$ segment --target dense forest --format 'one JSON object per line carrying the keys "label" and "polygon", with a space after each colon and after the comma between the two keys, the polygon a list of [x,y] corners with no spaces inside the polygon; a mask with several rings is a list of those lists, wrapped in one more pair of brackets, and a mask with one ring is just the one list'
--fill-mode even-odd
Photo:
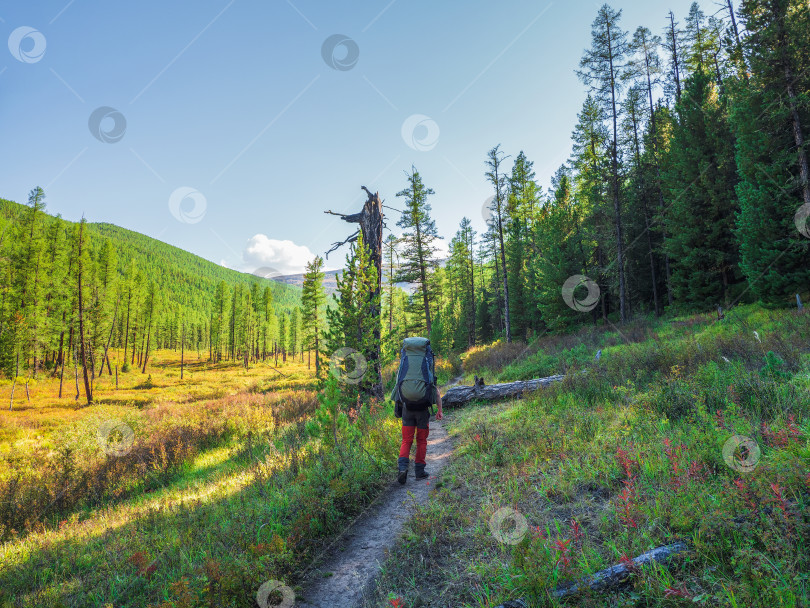
{"label": "dense forest", "polygon": [[493,191],[482,207],[488,230],[479,235],[465,216],[449,244],[449,258],[437,259],[438,232],[430,211],[433,191],[413,166],[398,197],[400,237],[390,234],[383,244],[382,294],[373,289],[377,276],[361,240],[353,245],[325,319],[320,257],[312,263],[304,280],[304,314],[296,307],[300,291],[228,270],[138,234],[106,224],[74,224],[44,214],[44,192],[34,188],[26,207],[2,200],[2,300],[0,311],[0,368],[7,378],[44,369],[56,374],[74,356],[87,361],[91,376],[102,371],[106,351],[113,346],[130,352],[129,363],[145,370],[151,348],[188,348],[207,352],[208,359],[252,361],[280,351],[356,349],[374,360],[378,345],[369,343],[369,310],[381,310],[383,360],[392,358],[403,336],[427,334],[441,355],[498,339],[521,341],[586,322],[623,323],[635,316],[734,308],[737,303],[756,301],[784,307],[810,292],[810,176],[806,151],[809,126],[810,8],[799,0],[744,1],[737,7],[729,0],[713,15],[707,15],[696,2],[681,20],[669,12],[661,32],[642,26],[626,31],[621,12],[602,5],[592,25],[592,40],[576,72],[587,94],[573,129],[571,158],[554,173],[546,190],[537,181],[532,162],[521,150],[512,157],[495,144],[482,159],[482,170]]}
{"label": "dense forest", "polygon": [[226,358],[249,362],[276,352],[298,351],[300,289],[224,268],[149,237],[108,224],[74,223],[47,214],[43,189],[33,188],[26,206],[0,199],[0,290],[0,370],[6,378],[47,373],[63,375],[67,364],[70,376],[74,367],[87,372],[86,394],[92,396],[92,380],[105,371],[112,373],[107,351],[120,348],[124,353],[125,367],[136,366],[146,372],[150,352],[156,348],[189,349],[216,362]]}
{"label": "dense forest", "polygon": [[[437,259],[435,241],[438,236],[429,201],[434,192],[413,167],[397,199],[405,207],[397,225],[404,231],[400,239],[390,235],[384,244],[383,347],[390,357],[405,334],[429,334],[436,350],[445,353],[496,339],[523,340],[585,322],[624,323],[633,316],[729,309],[738,303],[759,301],[772,306],[788,306],[810,290],[810,194],[806,141],[810,127],[810,8],[801,0],[744,1],[736,8],[730,0],[709,17],[696,2],[681,21],[673,13],[661,14],[667,25],[660,33],[641,25],[631,32],[624,27],[621,13],[604,4],[592,24],[592,46],[585,50],[577,73],[587,94],[573,129],[571,158],[556,171],[546,192],[537,181],[532,162],[521,150],[511,158],[496,145],[482,159],[482,170],[493,189],[483,211],[487,217],[487,232],[477,235],[468,217],[462,219],[443,264]],[[338,298],[346,304],[365,280],[367,258],[353,250]],[[338,341],[363,350],[363,333],[346,329]],[[395,288],[397,280],[414,285],[412,294]]]}

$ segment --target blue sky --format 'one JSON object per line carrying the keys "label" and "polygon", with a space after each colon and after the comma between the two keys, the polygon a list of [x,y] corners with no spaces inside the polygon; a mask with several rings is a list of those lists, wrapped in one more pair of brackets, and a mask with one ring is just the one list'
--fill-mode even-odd
{"label": "blue sky", "polygon": [[[574,73],[584,49],[590,45],[590,27],[600,3],[585,0],[512,2],[389,0],[338,3],[309,0],[209,0],[129,3],[92,0],[0,2],[0,36],[9,43],[0,48],[0,133],[4,134],[0,164],[0,196],[23,203],[33,186],[45,187],[49,211],[71,220],[106,221],[155,237],[218,263],[246,271],[268,266],[283,272],[300,271],[308,258],[349,234],[351,227],[322,211],[355,211],[365,198],[360,185],[379,191],[388,206],[402,208],[395,194],[405,186],[405,173],[413,164],[436,193],[430,200],[439,232],[449,242],[464,214],[483,230],[482,204],[491,193],[483,175],[486,150],[499,143],[512,158],[522,149],[533,162],[542,188],[570,152],[570,134],[586,92]],[[645,25],[660,33],[671,8],[682,21],[690,1],[627,0],[611,4],[623,10],[624,29]],[[345,251],[330,255],[329,267],[340,267]],[[389,210],[388,225],[396,231],[397,213]]]}

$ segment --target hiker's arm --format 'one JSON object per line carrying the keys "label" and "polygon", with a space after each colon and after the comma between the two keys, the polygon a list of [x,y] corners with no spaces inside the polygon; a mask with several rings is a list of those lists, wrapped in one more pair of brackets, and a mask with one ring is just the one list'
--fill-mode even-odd
{"label": "hiker's arm", "polygon": [[443,418],[442,403],[441,396],[438,388],[436,388],[436,398],[438,410],[436,416],[436,420],[440,420]]}

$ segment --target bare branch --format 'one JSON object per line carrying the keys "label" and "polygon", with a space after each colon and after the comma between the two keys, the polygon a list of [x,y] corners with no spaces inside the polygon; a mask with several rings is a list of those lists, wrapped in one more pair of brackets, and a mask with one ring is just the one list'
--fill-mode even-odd
{"label": "bare branch", "polygon": [[334,243],[332,247],[326,252],[325,256],[328,260],[328,255],[342,246],[348,243],[352,243],[356,241],[360,233],[359,228],[355,233],[343,241]]}

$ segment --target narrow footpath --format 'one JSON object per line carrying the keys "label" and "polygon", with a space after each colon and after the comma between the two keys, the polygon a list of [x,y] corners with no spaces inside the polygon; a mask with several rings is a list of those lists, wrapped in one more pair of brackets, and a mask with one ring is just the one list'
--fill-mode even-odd
{"label": "narrow footpath", "polygon": [[[452,452],[452,442],[441,422],[431,418],[425,469],[430,473],[430,479],[415,481],[412,461],[407,483],[403,486],[394,481],[368,509],[343,533],[309,573],[304,583],[303,599],[297,599],[296,606],[303,608],[355,608],[361,605],[366,594],[372,591],[374,581],[386,557],[387,550],[396,543],[406,521],[413,515],[415,506],[426,503],[438,477],[450,459]],[[440,390],[445,390],[460,381],[460,376]],[[396,474],[392,468],[392,481]]]}

